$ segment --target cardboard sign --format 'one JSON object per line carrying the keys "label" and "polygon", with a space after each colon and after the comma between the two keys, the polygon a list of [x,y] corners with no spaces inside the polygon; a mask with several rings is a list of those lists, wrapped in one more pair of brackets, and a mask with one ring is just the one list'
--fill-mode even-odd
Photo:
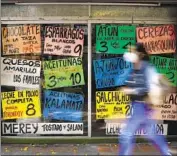
{"label": "cardboard sign", "polygon": [[69,56],[76,56],[81,57],[83,54],[84,34],[84,30],[79,28],[70,28],[64,27],[50,26],[46,26],[45,29],[45,35],[44,50],[44,54],[56,55]]}
{"label": "cardboard sign", "polygon": [[158,72],[165,75],[169,80],[172,84],[173,86],[177,86],[177,59],[173,58],[162,57],[158,56],[151,56],[150,59],[151,59],[151,63],[154,64]]}
{"label": "cardboard sign", "polygon": [[[136,130],[134,134],[135,135],[146,135],[148,134],[148,130],[149,128],[151,129],[152,128],[152,133],[158,135],[167,135],[168,127],[168,125],[166,124],[155,124],[157,125],[152,125],[152,127],[150,128],[150,127],[141,127]],[[127,125],[124,123],[107,123],[106,126],[106,135],[121,135],[122,133],[122,129]]]}
{"label": "cardboard sign", "polygon": [[40,94],[39,90],[24,90],[22,91],[4,92],[3,91],[1,97],[2,101],[3,119],[13,119],[28,118],[41,117],[41,113],[40,98]]}
{"label": "cardboard sign", "polygon": [[6,123],[4,123],[6,122],[2,123],[2,133],[6,135],[8,134],[12,135],[13,134],[56,134],[60,135],[79,134],[83,134],[83,132],[84,126],[83,128],[83,123],[12,123],[14,122],[8,123],[10,122]]}
{"label": "cardboard sign", "polygon": [[41,53],[41,29],[40,25],[20,25],[18,26],[14,26],[2,27],[2,41],[3,55],[8,55],[25,54],[29,54],[33,53],[37,54]]}
{"label": "cardboard sign", "polygon": [[155,113],[152,114],[151,118],[159,120],[172,120],[177,121],[177,95],[176,93],[172,93],[172,94],[167,95],[164,97],[163,104],[158,106],[156,106],[156,108],[154,109],[156,109]]}
{"label": "cardboard sign", "polygon": [[108,119],[121,118],[125,118],[131,116],[133,112],[132,106],[130,104],[130,97],[122,92],[118,91],[97,91],[96,94],[96,119]]}
{"label": "cardboard sign", "polygon": [[176,43],[175,26],[173,25],[159,25],[159,26],[141,27],[137,27],[136,31],[137,37],[137,42],[139,42],[143,43],[146,49],[149,54],[156,54],[171,53],[175,53],[176,51]]}
{"label": "cardboard sign", "polygon": [[130,72],[132,68],[132,67],[131,63],[124,61],[123,58],[119,58],[119,57],[117,58],[105,59],[95,60],[93,61],[96,84],[96,88],[106,88],[118,86],[124,85],[125,80],[127,79],[128,75]]}
{"label": "cardboard sign", "polygon": [[19,59],[15,59],[3,57],[1,59],[1,85],[10,86],[20,87],[31,88],[39,88],[40,82],[40,81],[41,61],[37,60],[31,60]]}
{"label": "cardboard sign", "polygon": [[82,64],[82,58],[76,57],[74,58],[62,59],[56,60],[44,61],[43,65],[45,81],[45,88],[49,89],[62,87],[75,86],[84,85],[85,83],[83,71]]}
{"label": "cardboard sign", "polygon": [[81,94],[77,94],[61,92],[52,91],[46,90],[44,93],[45,96],[44,101],[44,107],[43,114],[44,118],[50,119],[54,119],[68,121],[74,121],[78,122],[82,121],[83,113],[84,99],[82,95]]}
{"label": "cardboard sign", "polygon": [[134,45],[136,40],[135,30],[135,26],[129,26],[123,25],[125,26],[111,25],[96,25],[96,53],[116,54],[122,54],[127,51],[127,46],[130,45]]}

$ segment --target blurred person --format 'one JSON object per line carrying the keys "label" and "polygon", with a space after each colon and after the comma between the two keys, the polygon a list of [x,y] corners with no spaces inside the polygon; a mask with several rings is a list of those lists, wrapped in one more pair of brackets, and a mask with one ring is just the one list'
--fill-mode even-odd
{"label": "blurred person", "polygon": [[[168,145],[163,135],[158,135],[154,133],[154,126],[152,126],[158,123],[154,120],[149,118],[153,111],[152,107],[150,105],[151,101],[154,100],[153,102],[158,103],[159,101],[157,97],[161,97],[160,96],[162,92],[160,86],[159,88],[160,81],[160,77],[156,70],[154,66],[152,66],[149,62],[149,57],[142,43],[138,43],[133,47],[132,45],[130,51],[125,53],[123,57],[127,61],[132,63],[133,64],[133,68],[126,81],[125,84],[126,87],[123,87],[122,90],[124,93],[130,95],[132,103],[131,102],[133,109],[133,113],[131,117],[125,122],[126,126],[122,129],[121,134],[119,139],[120,141],[120,147],[118,155],[132,155],[133,146],[135,137],[134,134],[138,128],[142,128],[142,127],[147,129],[147,135],[145,135],[145,137],[153,141],[153,142],[159,149],[162,155],[171,155],[170,151],[169,150]],[[150,99],[147,97],[151,94],[150,93],[154,95],[155,93],[157,96]]]}

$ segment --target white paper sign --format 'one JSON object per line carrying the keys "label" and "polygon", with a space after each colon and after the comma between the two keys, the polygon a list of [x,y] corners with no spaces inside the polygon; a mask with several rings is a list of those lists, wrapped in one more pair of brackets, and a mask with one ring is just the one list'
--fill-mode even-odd
{"label": "white paper sign", "polygon": [[[123,123],[107,123],[106,126],[106,135],[121,135],[122,131],[122,128],[125,128],[123,127],[127,125]],[[161,135],[167,135],[167,131],[168,125],[166,124],[155,124],[157,125],[153,125],[154,130],[154,134]],[[147,135],[147,128],[142,128],[144,127],[140,128],[136,131],[134,135]]]}
{"label": "white paper sign", "polygon": [[83,134],[83,123],[2,123],[2,133],[5,134],[66,134],[64,135],[73,134]]}
{"label": "white paper sign", "polygon": [[1,85],[10,86],[20,87],[33,88],[39,88],[40,80],[41,62],[42,61],[36,60],[31,60],[19,59],[15,59],[3,57],[1,59]]}

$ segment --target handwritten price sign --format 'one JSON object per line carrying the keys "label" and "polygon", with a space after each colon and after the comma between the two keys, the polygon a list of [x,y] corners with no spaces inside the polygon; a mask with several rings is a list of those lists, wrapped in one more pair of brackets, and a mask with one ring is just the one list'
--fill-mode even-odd
{"label": "handwritten price sign", "polygon": [[4,92],[2,92],[2,96],[1,97],[2,101],[3,119],[11,119],[26,118],[41,117],[41,110],[40,103],[39,90],[24,90],[22,91]]}
{"label": "handwritten price sign", "polygon": [[127,49],[128,45],[134,45],[135,43],[135,26],[129,26],[107,25],[96,25],[96,52],[99,53],[116,54],[123,54]]}
{"label": "handwritten price sign", "polygon": [[43,65],[44,67],[45,84],[45,88],[48,89],[63,87],[72,86],[84,85],[85,84],[83,71],[82,64],[82,59],[78,57],[79,58],[73,58],[63,59],[57,60],[45,61]]}

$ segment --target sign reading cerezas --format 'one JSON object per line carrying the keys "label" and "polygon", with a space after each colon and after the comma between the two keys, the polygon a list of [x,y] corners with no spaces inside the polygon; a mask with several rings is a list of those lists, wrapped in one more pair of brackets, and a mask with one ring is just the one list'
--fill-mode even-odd
{"label": "sign reading cerezas", "polygon": [[84,85],[85,83],[83,71],[82,64],[82,58],[78,57],[73,57],[75,58],[62,59],[56,60],[44,61],[43,65],[45,81],[45,88],[49,89],[63,87],[73,86]]}
{"label": "sign reading cerezas", "polygon": [[[154,124],[156,125],[152,125],[152,127],[141,127],[136,130],[134,134],[135,135],[148,135],[148,129],[152,130],[151,132],[156,135],[167,135],[168,129],[168,125],[166,124]],[[107,123],[106,126],[106,135],[121,135],[122,131],[122,129],[127,125],[123,123]]]}
{"label": "sign reading cerezas", "polygon": [[131,63],[124,61],[123,58],[112,58],[110,59],[103,59],[95,60],[93,61],[94,69],[96,84],[96,88],[105,88],[119,86],[123,85],[128,76],[129,72],[131,71],[132,67]]}
{"label": "sign reading cerezas", "polygon": [[176,43],[175,30],[175,26],[173,25],[157,25],[159,26],[141,27],[137,27],[136,31],[137,37],[137,41],[143,43],[146,49],[149,54],[156,54],[171,53],[175,53],[176,51]]}
{"label": "sign reading cerezas", "polygon": [[158,106],[155,106],[156,110],[156,111],[151,117],[151,118],[159,120],[172,120],[177,121],[177,95],[176,93],[172,93],[167,95],[166,95],[163,100],[163,104]]}
{"label": "sign reading cerezas", "polygon": [[45,29],[45,35],[44,50],[44,54],[56,55],[69,56],[74,56],[81,57],[83,54],[84,35],[84,30],[80,28],[72,28],[53,26],[46,26]]}
{"label": "sign reading cerezas", "polygon": [[40,95],[39,90],[24,90],[22,91],[4,92],[1,93],[2,105],[3,115],[3,119],[13,119],[28,118],[41,117],[41,112],[40,99]]}
{"label": "sign reading cerezas", "polygon": [[133,112],[132,106],[130,104],[130,98],[129,96],[124,94],[123,92],[119,91],[97,91],[96,94],[96,119],[108,119],[121,118],[125,118],[131,116]]}
{"label": "sign reading cerezas", "polygon": [[40,82],[40,81],[41,61],[37,60],[29,60],[19,59],[15,59],[3,57],[1,59],[1,85],[10,86],[22,87],[31,88],[39,88]]}
{"label": "sign reading cerezas", "polygon": [[177,59],[173,58],[162,57],[158,56],[151,56],[150,59],[151,59],[151,63],[154,64],[158,72],[165,75],[169,80],[173,86],[177,86]]}
{"label": "sign reading cerezas", "polygon": [[41,29],[40,25],[20,25],[18,26],[14,26],[2,27],[2,41],[3,55],[24,54],[35,53],[35,54],[40,53],[41,53]]}
{"label": "sign reading cerezas", "polygon": [[123,25],[125,26],[111,25],[96,25],[96,52],[98,53],[115,54],[122,54],[127,50],[127,46],[134,45],[136,40],[135,30],[136,32],[135,26],[131,26]]}
{"label": "sign reading cerezas", "polygon": [[3,123],[2,124],[2,133],[6,135],[9,134],[44,134],[63,134],[67,135],[72,134],[83,134],[83,128],[84,130],[83,123],[13,123],[5,122]]}
{"label": "sign reading cerezas", "polygon": [[59,92],[47,90],[44,93],[45,98],[44,99],[44,107],[43,114],[44,118],[50,119],[54,119],[68,121],[74,121],[78,122],[82,121],[83,114],[84,98],[81,94],[68,93],[64,92]]}

